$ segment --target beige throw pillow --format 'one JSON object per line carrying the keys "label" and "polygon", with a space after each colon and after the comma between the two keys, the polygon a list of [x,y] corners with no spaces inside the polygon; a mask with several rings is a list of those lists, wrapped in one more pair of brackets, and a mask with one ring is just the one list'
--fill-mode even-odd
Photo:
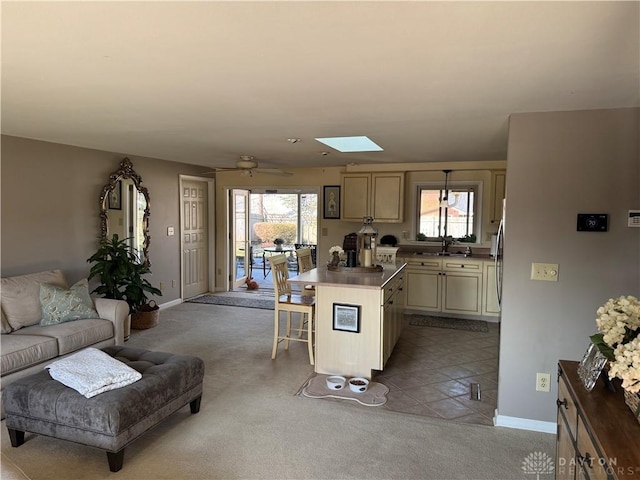
{"label": "beige throw pillow", "polygon": [[0,279],[1,308],[9,324],[13,330],[17,330],[23,327],[38,324],[42,318],[42,311],[39,296],[40,284],[45,283],[67,289],[68,285],[61,270],[53,270],[38,273],[4,278]]}

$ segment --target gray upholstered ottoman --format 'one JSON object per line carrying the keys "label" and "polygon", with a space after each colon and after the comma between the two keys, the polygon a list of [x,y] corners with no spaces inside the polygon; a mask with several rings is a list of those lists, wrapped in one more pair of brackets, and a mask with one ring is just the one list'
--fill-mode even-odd
{"label": "gray upholstered ottoman", "polygon": [[51,378],[47,371],[28,376],[9,385],[2,392],[6,415],[6,423],[13,448],[24,444],[24,432],[30,432],[70,441],[106,450],[110,469],[114,473],[122,468],[125,446],[189,402],[192,414],[199,412],[204,372],[204,363],[200,358],[111,345],[102,350],[143,374],[142,378],[133,384],[97,395],[88,399],[76,391]]}

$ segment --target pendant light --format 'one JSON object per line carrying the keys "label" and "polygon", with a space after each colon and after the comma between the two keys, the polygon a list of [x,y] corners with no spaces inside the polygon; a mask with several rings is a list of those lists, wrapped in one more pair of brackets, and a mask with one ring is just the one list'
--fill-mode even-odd
{"label": "pendant light", "polygon": [[447,208],[451,205],[449,205],[448,196],[448,176],[451,171],[452,170],[443,170],[443,173],[445,173],[445,181],[444,194],[441,201],[440,202],[440,207],[443,208]]}

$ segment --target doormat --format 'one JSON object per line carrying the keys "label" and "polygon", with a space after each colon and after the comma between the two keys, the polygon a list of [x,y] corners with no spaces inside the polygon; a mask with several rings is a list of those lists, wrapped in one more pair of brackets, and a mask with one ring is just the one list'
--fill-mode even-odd
{"label": "doormat", "polygon": [[354,401],[365,406],[383,406],[387,401],[387,394],[390,388],[380,383],[371,381],[366,392],[358,393],[352,392],[347,385],[341,390],[331,390],[326,385],[326,378],[330,375],[320,374],[314,374],[306,381],[297,393],[297,395],[312,398],[330,398]]}
{"label": "doormat", "polygon": [[474,320],[443,317],[439,317],[423,315],[409,315],[409,325],[418,326],[423,326],[439,328],[443,328],[488,333],[489,330],[487,322],[482,320]]}
{"label": "doormat", "polygon": [[187,303],[195,303],[242,307],[249,308],[267,309],[274,310],[274,298],[267,298],[256,295],[250,294],[235,294],[232,292],[227,293],[207,294],[201,296],[186,300]]}

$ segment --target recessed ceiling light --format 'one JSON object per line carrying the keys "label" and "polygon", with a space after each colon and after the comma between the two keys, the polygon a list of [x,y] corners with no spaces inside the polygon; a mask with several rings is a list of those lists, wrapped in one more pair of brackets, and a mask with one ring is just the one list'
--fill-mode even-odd
{"label": "recessed ceiling light", "polygon": [[316,140],[324,144],[341,152],[357,152],[380,151],[384,149],[365,136],[349,136],[347,137],[336,137],[316,138]]}

